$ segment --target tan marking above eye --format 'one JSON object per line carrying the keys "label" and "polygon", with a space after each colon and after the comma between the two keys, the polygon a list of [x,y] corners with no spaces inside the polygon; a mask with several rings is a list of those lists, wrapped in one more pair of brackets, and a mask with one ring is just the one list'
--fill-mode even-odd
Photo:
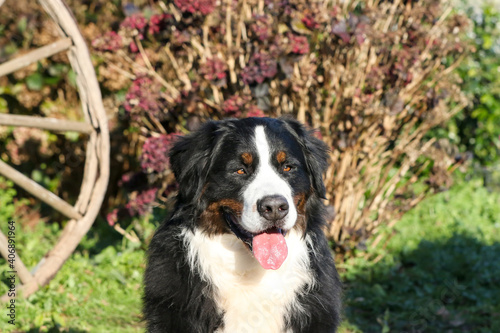
{"label": "tan marking above eye", "polygon": [[241,156],[243,163],[248,166],[249,165],[251,165],[253,161],[253,156],[249,153],[243,153]]}
{"label": "tan marking above eye", "polygon": [[286,153],[282,151],[281,151],[279,152],[278,153],[276,157],[278,162],[279,163],[283,163],[286,159]]}

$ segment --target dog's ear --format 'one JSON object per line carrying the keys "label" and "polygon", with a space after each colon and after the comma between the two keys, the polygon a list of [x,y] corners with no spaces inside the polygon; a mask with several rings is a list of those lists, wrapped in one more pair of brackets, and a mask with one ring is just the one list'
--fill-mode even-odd
{"label": "dog's ear", "polygon": [[218,122],[209,121],[201,126],[198,130],[187,135],[178,137],[172,147],[169,154],[171,168],[179,185],[179,199],[183,202],[190,202],[197,201],[200,197],[207,178],[211,163],[212,157],[212,153],[215,148],[216,133],[218,126]]}
{"label": "dog's ear", "polygon": [[326,199],[326,189],[323,180],[323,174],[326,170],[328,166],[328,153],[329,149],[327,145],[322,141],[313,136],[313,130],[308,130],[300,123],[294,119],[286,118],[282,118],[282,119],[296,137],[301,147],[305,157],[306,163],[310,177],[310,179],[314,192],[321,198]]}

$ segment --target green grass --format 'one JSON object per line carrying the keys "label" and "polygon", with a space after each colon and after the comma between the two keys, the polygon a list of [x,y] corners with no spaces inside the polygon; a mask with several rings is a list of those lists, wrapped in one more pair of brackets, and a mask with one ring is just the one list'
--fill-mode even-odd
{"label": "green grass", "polygon": [[[17,314],[15,330],[38,332],[68,332],[139,332],[144,331],[140,316],[141,302],[140,298],[141,292],[142,276],[144,268],[144,250],[127,241],[124,246],[120,243],[107,246],[95,255],[92,247],[99,245],[94,236],[90,236],[82,242],[78,249],[65,264],[50,284],[25,300],[18,297],[16,302]],[[57,228],[48,228],[41,224],[32,232],[26,233],[22,230],[18,230],[17,235],[19,244],[27,244],[19,248],[32,248],[33,253],[25,250],[19,251],[22,259],[27,262],[28,267],[32,267],[48,247],[44,244],[47,234],[52,234]],[[0,320],[0,331],[10,331],[15,329],[5,320]],[[6,284],[1,284],[0,289],[2,295],[7,289]],[[3,278],[7,267],[3,264],[0,270]],[[35,241],[38,246],[31,246]]]}
{"label": "green grass", "polygon": [[[404,217],[396,226],[397,231],[384,250],[373,251],[372,257],[383,254],[383,259],[374,264],[360,257],[338,265],[345,283],[345,320],[339,332],[500,332],[500,263],[500,193],[489,192],[477,182],[459,184],[451,190],[428,199]],[[17,325],[11,328],[3,314],[0,323],[0,331],[59,332],[140,332],[145,330],[140,316],[142,275],[144,268],[144,248],[125,240],[100,219],[50,284],[26,300],[17,299]],[[29,267],[33,267],[55,241],[60,228],[55,224],[38,224],[34,230],[23,230],[18,222],[17,238],[18,252]],[[7,204],[15,194],[0,187],[0,217],[5,221],[12,219],[15,209]],[[7,268],[4,261],[0,261],[0,294],[7,290],[5,274]],[[6,224],[0,225],[4,233]],[[147,228],[151,230],[155,227],[150,224]],[[144,220],[140,226],[148,225]]]}
{"label": "green grass", "polygon": [[354,258],[344,265],[340,266],[346,287],[346,321],[341,332],[500,332],[500,239],[500,193],[489,192],[477,182],[455,185],[451,191],[442,193],[428,199],[406,215],[396,226],[397,232],[387,245],[387,250],[374,253],[386,255],[376,264],[367,262],[361,258]]}
{"label": "green grass", "polygon": [[[7,323],[6,310],[1,311],[0,332],[144,332],[140,314],[142,277],[145,265],[144,258],[144,246],[127,241],[102,220],[98,219],[92,229],[82,241],[76,250],[48,286],[44,287],[26,300],[16,296],[16,326]],[[1,231],[5,233],[8,225],[2,221],[16,220],[16,239],[17,253],[29,269],[34,267],[48,250],[54,245],[62,229],[56,224],[38,223],[34,229],[27,230],[15,218],[15,206],[12,202],[15,195],[11,185],[0,179],[0,202]],[[7,266],[5,260],[0,259],[0,295],[8,291],[6,271],[10,270]],[[148,229],[146,234],[151,232],[156,227],[143,221],[141,226]]]}

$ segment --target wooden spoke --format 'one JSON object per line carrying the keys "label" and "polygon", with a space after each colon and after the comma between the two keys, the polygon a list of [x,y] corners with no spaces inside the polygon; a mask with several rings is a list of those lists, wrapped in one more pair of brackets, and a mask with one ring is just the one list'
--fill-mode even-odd
{"label": "wooden spoke", "polygon": [[76,210],[82,213],[87,211],[91,196],[95,185],[93,180],[96,179],[99,171],[99,164],[98,155],[96,151],[97,133],[94,132],[90,134],[88,142],[87,141],[85,164],[84,171],[80,193],[76,202],[74,206]]}
{"label": "wooden spoke", "polygon": [[25,127],[30,127],[49,130],[54,131],[73,131],[83,133],[90,134],[93,130],[92,126],[87,123],[75,121],[72,121],[54,118],[41,117],[21,115],[4,114],[0,114],[0,125],[10,126]]}
{"label": "wooden spoke", "polygon": [[17,57],[6,62],[0,65],[0,77],[14,72],[42,59],[49,57],[60,52],[68,49],[72,44],[71,38],[64,38],[60,40],[53,43],[32,51],[22,56]]}
{"label": "wooden spoke", "polygon": [[[19,277],[21,282],[24,284],[30,283],[33,279],[33,277],[29,271],[19,257],[19,256],[15,255],[13,262],[14,269],[8,269],[11,271],[15,271]],[[5,235],[0,231],[0,253],[6,260],[10,259],[9,255],[8,246],[8,241]]]}
{"label": "wooden spoke", "polygon": [[75,208],[51,192],[41,186],[12,167],[0,160],[0,174],[1,174],[10,179],[15,183],[31,194],[54,208],[66,216],[75,219],[81,219],[82,217],[76,210]]}

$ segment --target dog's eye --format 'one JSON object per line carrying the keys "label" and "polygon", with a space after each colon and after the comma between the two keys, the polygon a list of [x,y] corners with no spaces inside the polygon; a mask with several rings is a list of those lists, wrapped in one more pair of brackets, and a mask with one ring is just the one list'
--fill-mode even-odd
{"label": "dog's eye", "polygon": [[292,170],[292,166],[288,165],[286,165],[283,167],[283,171],[286,172],[288,172]]}
{"label": "dog's eye", "polygon": [[236,171],[236,173],[240,175],[242,175],[246,174],[246,171],[242,168]]}

